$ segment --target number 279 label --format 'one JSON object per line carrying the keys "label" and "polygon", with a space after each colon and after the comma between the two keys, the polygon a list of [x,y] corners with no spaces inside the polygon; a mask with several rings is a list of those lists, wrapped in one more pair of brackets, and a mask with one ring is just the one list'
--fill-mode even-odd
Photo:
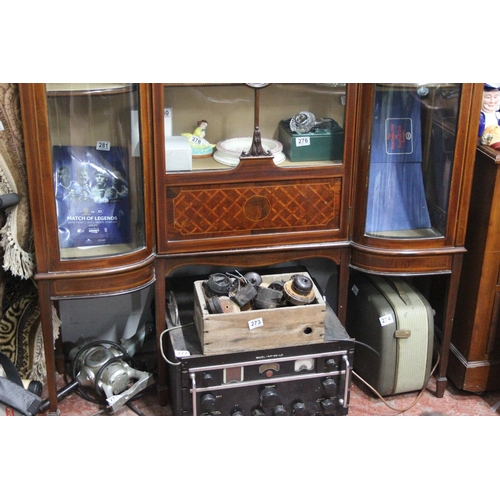
{"label": "number 279 label", "polygon": [[295,139],[296,147],[310,146],[310,137],[298,137]]}

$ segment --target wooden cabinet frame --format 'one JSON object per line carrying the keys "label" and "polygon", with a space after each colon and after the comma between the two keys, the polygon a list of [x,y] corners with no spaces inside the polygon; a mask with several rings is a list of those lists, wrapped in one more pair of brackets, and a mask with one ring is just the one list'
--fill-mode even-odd
{"label": "wooden cabinet frame", "polygon": [[500,357],[499,324],[498,319],[500,308],[500,202],[500,154],[490,147],[480,145],[477,149],[466,240],[467,252],[464,256],[464,263],[457,301],[457,313],[451,339],[449,375],[454,384],[461,389],[477,393],[500,388]]}

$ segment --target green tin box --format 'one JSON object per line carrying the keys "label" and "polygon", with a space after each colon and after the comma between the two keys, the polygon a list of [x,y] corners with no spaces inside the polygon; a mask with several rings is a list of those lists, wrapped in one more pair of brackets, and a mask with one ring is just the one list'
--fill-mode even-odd
{"label": "green tin box", "polygon": [[301,134],[291,131],[290,119],[280,121],[279,128],[279,140],[283,146],[283,151],[289,160],[293,162],[308,161],[343,160],[344,130],[331,118],[331,127],[327,129],[317,129],[305,134]]}

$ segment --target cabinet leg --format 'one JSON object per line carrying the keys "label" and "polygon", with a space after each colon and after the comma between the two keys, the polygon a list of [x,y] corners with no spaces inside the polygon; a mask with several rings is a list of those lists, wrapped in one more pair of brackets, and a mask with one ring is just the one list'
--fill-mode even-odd
{"label": "cabinet leg", "polygon": [[[60,374],[64,374],[66,370],[66,362],[64,353],[62,336],[60,334],[54,341],[55,356],[56,372]],[[59,317],[60,316],[59,305],[57,301],[52,303],[56,307],[56,311]]]}
{"label": "cabinet leg", "polygon": [[[166,262],[162,259],[157,259],[155,266],[156,277],[155,286],[155,319],[157,339],[158,377],[157,385],[159,401],[160,405],[164,406],[168,404],[167,371],[166,363],[162,356],[162,351],[161,347],[165,348],[165,343],[161,336],[166,327],[166,285],[165,281],[166,273]],[[159,345],[162,341],[162,346]]]}
{"label": "cabinet leg", "polygon": [[50,292],[48,283],[43,281],[39,281],[38,286],[39,298],[40,316],[44,346],[45,361],[47,373],[46,382],[50,404],[49,410],[51,414],[59,414],[57,396],[57,391],[54,342],[53,331],[52,308],[52,302],[50,296]]}
{"label": "cabinet leg", "polygon": [[436,376],[436,397],[441,398],[443,397],[446,389],[447,383],[447,378],[445,377],[440,377]]}
{"label": "cabinet leg", "polygon": [[436,396],[440,398],[443,397],[447,384],[447,376],[446,376],[449,357],[449,352],[451,340],[456,301],[457,297],[463,258],[462,254],[457,254],[453,256],[452,270],[448,285],[443,322],[443,328],[440,355],[440,361],[436,375]]}
{"label": "cabinet leg", "polygon": [[346,248],[341,250],[340,264],[339,269],[338,292],[338,305],[337,316],[340,322],[345,326],[348,295],[349,279],[349,263],[350,249]]}

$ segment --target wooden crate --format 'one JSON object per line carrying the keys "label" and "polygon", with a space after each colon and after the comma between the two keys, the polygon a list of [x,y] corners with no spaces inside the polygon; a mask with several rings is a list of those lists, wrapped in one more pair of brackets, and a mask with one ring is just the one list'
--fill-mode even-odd
{"label": "wooden crate", "polygon": [[[323,342],[325,326],[326,303],[313,282],[315,297],[312,303],[305,305],[298,305],[258,310],[240,311],[232,313],[210,314],[207,307],[207,298],[202,287],[203,281],[194,281],[194,296],[195,300],[194,319],[201,344],[203,354],[220,354],[317,343]],[[297,274],[301,274],[311,277],[306,271],[301,273],[266,275],[262,276],[262,286],[266,286],[275,281],[288,279]]]}

